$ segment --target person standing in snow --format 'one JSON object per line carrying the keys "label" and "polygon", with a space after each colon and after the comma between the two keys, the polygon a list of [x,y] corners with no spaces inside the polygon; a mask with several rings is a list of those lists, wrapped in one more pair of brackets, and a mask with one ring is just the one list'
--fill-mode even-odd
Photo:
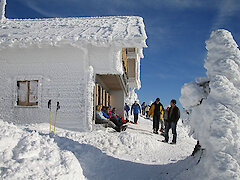
{"label": "person standing in snow", "polygon": [[168,118],[168,114],[170,107],[171,106],[167,106],[166,108],[165,106],[164,115],[164,119],[163,117],[164,121],[164,127],[166,127],[167,120]]}
{"label": "person standing in snow", "polygon": [[145,102],[143,102],[141,106],[142,108],[142,113],[143,117],[145,115],[145,111],[146,105],[145,107]]}
{"label": "person standing in snow", "polygon": [[149,111],[149,115],[150,117],[150,114],[153,119],[153,133],[158,134],[159,126],[159,122],[163,115],[163,106],[160,102],[160,100],[158,97],[155,102],[151,105],[151,107]]}
{"label": "person standing in snow", "polygon": [[126,114],[126,119],[128,122],[130,108],[127,103],[125,103],[124,110]]}
{"label": "person standing in snow", "polygon": [[163,140],[163,142],[168,143],[169,137],[169,131],[170,127],[172,129],[173,139],[171,143],[172,144],[176,144],[177,134],[176,129],[178,120],[180,119],[180,111],[178,107],[176,105],[176,100],[172,99],[174,100],[171,100],[171,106],[168,111],[168,117],[165,129],[165,140]]}
{"label": "person standing in snow", "polygon": [[133,112],[134,116],[134,124],[137,124],[138,118],[139,115],[137,114],[141,113],[141,108],[139,104],[137,102],[136,100],[135,102],[131,107],[131,116]]}
{"label": "person standing in snow", "polygon": [[150,106],[148,105],[147,104],[145,109],[146,111],[146,118],[149,119],[149,114]]}

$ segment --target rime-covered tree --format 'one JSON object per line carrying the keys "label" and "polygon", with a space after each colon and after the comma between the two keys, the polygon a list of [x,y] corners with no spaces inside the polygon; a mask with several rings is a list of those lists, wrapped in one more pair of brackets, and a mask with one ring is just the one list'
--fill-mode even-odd
{"label": "rime-covered tree", "polygon": [[226,30],[221,29],[212,32],[210,38],[206,43],[206,47],[208,52],[204,67],[206,68],[208,78],[201,78],[196,81],[184,85],[182,89],[182,95],[180,99],[183,106],[188,113],[187,117],[188,121],[187,122],[191,128],[195,136],[206,150],[204,155],[201,161],[192,173],[196,173],[196,178],[201,179],[208,178],[212,179],[216,178],[225,179],[240,179],[240,105],[240,51],[230,32]]}

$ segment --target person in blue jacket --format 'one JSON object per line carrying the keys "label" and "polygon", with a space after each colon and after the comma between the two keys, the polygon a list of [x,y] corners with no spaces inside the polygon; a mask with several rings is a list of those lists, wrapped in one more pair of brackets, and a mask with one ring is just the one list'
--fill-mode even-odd
{"label": "person in blue jacket", "polygon": [[124,109],[126,116],[127,122],[129,118],[129,114],[130,108],[126,102],[124,108]]}
{"label": "person in blue jacket", "polygon": [[138,114],[141,113],[141,108],[139,104],[138,104],[136,100],[135,102],[131,107],[131,116],[133,112],[134,116],[134,124],[137,124],[138,118]]}

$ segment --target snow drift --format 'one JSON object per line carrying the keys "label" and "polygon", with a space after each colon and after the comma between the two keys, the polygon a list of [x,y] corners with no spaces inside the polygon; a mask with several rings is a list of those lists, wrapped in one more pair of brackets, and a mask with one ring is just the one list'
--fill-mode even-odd
{"label": "snow drift", "polygon": [[199,140],[203,148],[205,148],[204,155],[200,163],[195,167],[195,171],[190,172],[195,174],[196,179],[240,179],[240,129],[240,103],[240,51],[230,32],[222,29],[212,32],[210,38],[206,43],[206,47],[208,52],[204,67],[207,69],[207,77],[197,79],[196,82],[192,82],[184,85],[181,92],[182,95],[180,101],[185,109],[186,117],[186,124],[191,127],[191,133],[194,133],[195,138]]}
{"label": "snow drift", "polygon": [[29,129],[22,129],[12,124],[7,123],[0,120],[0,173],[0,177],[7,180],[16,179],[85,179],[82,169],[77,159],[72,152],[60,149],[54,141],[55,140],[47,135],[41,135],[37,132]]}
{"label": "snow drift", "polygon": [[111,180],[154,179],[152,180],[165,179],[175,179],[176,175],[180,174],[196,164],[198,157],[189,157],[193,149],[196,142],[193,138],[189,137],[184,127],[180,121],[178,125],[179,137],[178,144],[173,146],[160,141],[165,137],[152,133],[152,121],[140,116],[138,125],[128,124],[127,131],[119,133],[110,128],[104,128],[98,124],[93,132],[79,132],[56,128],[56,136],[49,136],[49,124],[45,123],[26,125],[14,125],[0,120],[0,179],[68,179]]}

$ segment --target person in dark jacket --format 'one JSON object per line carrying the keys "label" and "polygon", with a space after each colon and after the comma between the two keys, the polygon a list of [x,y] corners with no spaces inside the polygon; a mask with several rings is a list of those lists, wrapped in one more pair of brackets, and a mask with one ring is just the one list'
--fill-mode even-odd
{"label": "person in dark jacket", "polygon": [[174,100],[171,100],[171,106],[168,111],[168,118],[166,122],[165,133],[165,139],[166,140],[162,141],[168,143],[169,137],[169,130],[171,127],[173,135],[173,139],[171,143],[172,144],[176,144],[177,134],[176,129],[178,120],[180,119],[180,111],[178,107],[176,105],[176,100],[172,99]]}
{"label": "person in dark jacket", "polygon": [[145,102],[143,102],[141,106],[142,108],[142,113],[143,117],[145,115],[145,111],[146,105],[145,107]]}
{"label": "person in dark jacket", "polygon": [[151,115],[152,119],[153,117],[153,133],[158,134],[159,126],[160,119],[162,118],[164,110],[163,106],[160,102],[160,100],[158,97],[155,102],[152,104],[148,114]]}
{"label": "person in dark jacket", "polygon": [[141,113],[141,108],[139,104],[137,102],[136,100],[135,103],[132,105],[131,110],[131,116],[133,112],[134,116],[134,124],[137,124],[138,118],[138,114]]}

